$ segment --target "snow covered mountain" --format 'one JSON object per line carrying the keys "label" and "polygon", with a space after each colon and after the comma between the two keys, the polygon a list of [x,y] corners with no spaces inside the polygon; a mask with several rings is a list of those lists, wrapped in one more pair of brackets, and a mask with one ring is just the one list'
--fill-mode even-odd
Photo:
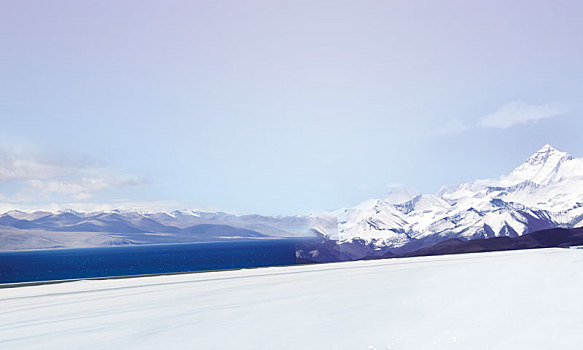
{"label": "snow covered mountain", "polygon": [[498,179],[478,180],[471,183],[444,187],[436,194],[413,194],[408,188],[400,196],[392,192],[387,199],[369,200],[355,207],[337,211],[339,239],[341,244],[352,243],[371,245],[378,249],[388,248],[394,251],[406,251],[430,245],[448,238],[472,239],[505,236],[515,237],[531,232],[557,227],[570,228],[583,226],[583,159],[577,159],[546,144],[521,165],[509,174]]}
{"label": "snow covered mountain", "polygon": [[[0,215],[0,250],[49,248],[56,247],[83,247],[128,244],[178,243],[240,238],[305,237],[320,237],[332,255],[343,254],[351,258],[374,257],[411,252],[451,238],[466,240],[505,236],[514,237],[550,228],[573,228],[583,226],[583,161],[546,145],[509,174],[496,179],[479,180],[461,185],[443,187],[437,194],[421,194],[410,188],[395,189],[383,199],[368,200],[352,208],[343,209],[322,215],[286,216],[236,215],[219,212],[183,211],[144,213],[117,210],[89,213],[71,211],[49,212],[33,212],[11,211]],[[340,248],[329,245],[338,241]]]}

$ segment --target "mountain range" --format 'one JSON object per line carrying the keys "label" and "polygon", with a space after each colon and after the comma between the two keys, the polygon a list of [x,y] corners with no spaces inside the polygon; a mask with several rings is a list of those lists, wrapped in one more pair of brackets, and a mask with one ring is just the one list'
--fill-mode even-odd
{"label": "mountain range", "polygon": [[290,216],[235,215],[221,212],[181,211],[150,213],[118,210],[84,213],[68,210],[56,212],[38,211],[34,212],[10,211],[0,215],[0,250],[36,249],[99,246],[131,244],[180,243],[244,238],[265,239],[276,237],[316,237],[315,243],[298,250],[299,257],[319,261],[327,261],[403,255],[422,250],[448,240],[466,241],[502,237],[514,238],[542,230],[560,228],[570,229],[583,226],[583,159],[575,158],[546,144],[511,173],[496,179],[488,179],[452,186],[445,186],[437,194],[422,194],[408,187],[392,191],[385,198],[368,200],[356,206],[318,215]]}
{"label": "mountain range", "polygon": [[299,216],[275,217],[256,215],[236,215],[220,212],[213,213],[187,210],[155,213],[146,213],[116,210],[85,213],[68,210],[53,212],[44,211],[28,212],[13,210],[0,215],[0,250],[46,249],[51,248],[73,248],[120,245],[188,243],[240,239],[262,239],[288,237],[301,237],[312,236],[314,231],[329,232],[336,230],[336,218],[329,216]]}
{"label": "mountain range", "polygon": [[337,211],[339,240],[340,244],[358,244],[371,245],[380,250],[388,248],[393,252],[400,253],[419,249],[447,239],[456,238],[464,240],[482,239],[505,236],[516,237],[532,232],[553,228],[571,228],[583,226],[583,159],[575,158],[546,144],[511,173],[496,179],[479,180],[469,183],[444,187],[436,194],[421,194],[409,189],[397,190],[386,198],[366,201],[355,207]]}

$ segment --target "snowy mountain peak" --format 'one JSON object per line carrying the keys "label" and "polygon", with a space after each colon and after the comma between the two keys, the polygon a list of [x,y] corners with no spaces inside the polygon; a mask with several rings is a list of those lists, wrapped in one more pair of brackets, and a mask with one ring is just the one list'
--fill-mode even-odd
{"label": "snowy mountain peak", "polygon": [[557,180],[558,178],[559,170],[562,164],[573,159],[571,155],[560,151],[547,144],[534,154],[526,160],[527,161],[517,168],[507,177],[505,182],[511,182],[512,185],[527,181],[530,181],[537,184],[548,184]]}
{"label": "snowy mountain peak", "polygon": [[547,144],[540,149],[528,159],[526,163],[531,164],[543,164],[553,160],[566,158],[571,159],[573,158],[569,154],[560,151],[551,146],[552,145]]}
{"label": "snowy mountain peak", "polygon": [[553,147],[553,146],[549,144],[546,144],[540,149],[535,153],[548,152],[558,151],[557,150],[557,149]]}

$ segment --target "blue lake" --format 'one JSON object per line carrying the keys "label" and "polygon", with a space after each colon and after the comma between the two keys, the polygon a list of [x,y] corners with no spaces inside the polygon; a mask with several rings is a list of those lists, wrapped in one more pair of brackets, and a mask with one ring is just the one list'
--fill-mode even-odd
{"label": "blue lake", "polygon": [[189,244],[152,245],[91,248],[0,252],[0,283],[10,283],[105,277],[184,272],[270,266],[292,265],[296,263],[295,249],[298,239],[271,239],[269,240],[241,240],[225,242],[212,242]]}

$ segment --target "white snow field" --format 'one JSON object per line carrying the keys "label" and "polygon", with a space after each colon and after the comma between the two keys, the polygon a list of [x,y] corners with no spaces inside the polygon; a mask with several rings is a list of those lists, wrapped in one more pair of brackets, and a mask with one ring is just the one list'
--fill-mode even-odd
{"label": "white snow field", "polygon": [[107,280],[77,281],[57,284],[0,289],[0,348],[7,349],[363,349],[583,349],[583,249],[558,249],[550,249],[457,255],[270,268]]}

